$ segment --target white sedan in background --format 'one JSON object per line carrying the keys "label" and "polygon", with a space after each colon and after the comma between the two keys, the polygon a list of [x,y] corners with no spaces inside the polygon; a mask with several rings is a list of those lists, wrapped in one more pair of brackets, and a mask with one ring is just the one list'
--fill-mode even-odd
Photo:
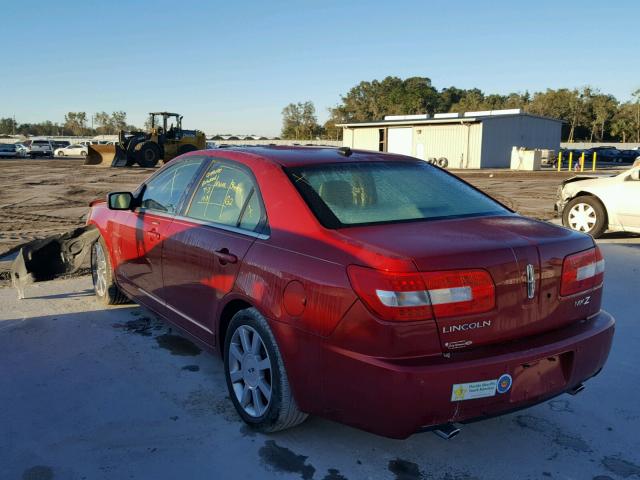
{"label": "white sedan in background", "polygon": [[636,160],[632,168],[619,174],[610,176],[594,175],[580,175],[565,180],[558,189],[555,207],[556,213],[562,216],[562,222],[565,227],[591,234],[595,239],[607,231],[640,233],[640,161]]}
{"label": "white sedan in background", "polygon": [[21,157],[25,158],[29,156],[29,150],[24,144],[20,143],[15,143],[16,149],[17,153],[18,151],[18,156]]}
{"label": "white sedan in background", "polygon": [[59,148],[54,151],[54,155],[59,157],[66,156],[86,156],[88,150],[85,145],[77,144],[73,144],[62,148]]}

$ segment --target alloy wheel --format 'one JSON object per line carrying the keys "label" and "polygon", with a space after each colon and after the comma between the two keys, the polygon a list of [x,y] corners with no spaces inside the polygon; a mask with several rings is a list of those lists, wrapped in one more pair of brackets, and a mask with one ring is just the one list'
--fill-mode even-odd
{"label": "alloy wheel", "polygon": [[233,334],[229,347],[228,366],[231,383],[238,402],[244,411],[252,417],[258,418],[264,415],[270,405],[272,396],[272,369],[271,360],[260,334],[254,329],[247,325],[240,325]]}
{"label": "alloy wheel", "polygon": [[107,267],[106,258],[102,247],[99,242],[95,242],[92,248],[93,252],[91,266],[93,284],[96,292],[99,297],[105,296],[107,288]]}
{"label": "alloy wheel", "polygon": [[586,203],[577,203],[570,209],[568,216],[568,222],[570,227],[574,230],[582,232],[588,232],[593,229],[597,221],[597,216],[595,211],[592,206]]}

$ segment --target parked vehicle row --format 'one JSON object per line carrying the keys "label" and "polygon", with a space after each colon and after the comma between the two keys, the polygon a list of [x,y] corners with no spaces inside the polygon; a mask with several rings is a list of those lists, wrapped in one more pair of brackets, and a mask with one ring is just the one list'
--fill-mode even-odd
{"label": "parked vehicle row", "polygon": [[[625,150],[619,149],[613,146],[600,146],[587,149],[569,149],[565,148],[561,149],[563,162],[568,162],[569,154],[573,152],[573,160],[574,164],[578,163],[583,152],[586,162],[591,162],[595,152],[596,156],[596,162],[603,162],[626,163],[631,164],[638,158],[640,158],[640,151],[637,149],[629,149]],[[555,160],[557,166],[557,157]]]}
{"label": "parked vehicle row", "polygon": [[[31,139],[21,143],[4,143],[0,144],[0,158],[22,158],[53,157],[78,156],[87,156],[88,145],[93,144],[98,142],[82,141],[71,145],[69,141],[62,141],[58,140],[54,141],[46,139]],[[112,142],[101,142],[104,143],[114,143]]]}

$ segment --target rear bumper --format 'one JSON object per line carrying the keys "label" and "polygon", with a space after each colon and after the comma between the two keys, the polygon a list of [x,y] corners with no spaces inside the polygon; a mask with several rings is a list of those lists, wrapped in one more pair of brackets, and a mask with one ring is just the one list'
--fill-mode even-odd
{"label": "rear bumper", "polygon": [[[598,373],[606,362],[612,343],[615,321],[608,313],[602,311],[594,317],[566,328],[528,339],[479,351],[457,353],[449,358],[437,358],[395,361],[382,360],[326,345],[325,407],[324,416],[377,434],[394,438],[405,438],[414,433],[436,425],[452,422],[463,423],[503,414],[539,403],[569,390]],[[510,375],[514,382],[506,393],[497,393],[489,397],[458,401],[452,401],[452,385],[499,379],[504,374]]]}

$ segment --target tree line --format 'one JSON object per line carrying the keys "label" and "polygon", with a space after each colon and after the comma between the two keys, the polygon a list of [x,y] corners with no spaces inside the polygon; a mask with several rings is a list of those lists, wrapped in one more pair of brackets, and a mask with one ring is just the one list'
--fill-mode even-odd
{"label": "tree line", "polygon": [[318,123],[314,105],[309,101],[289,104],[282,111],[283,120],[282,137],[289,139],[308,139],[313,138],[340,139],[342,131],[334,125],[341,123],[380,120],[386,115],[426,114],[520,108],[529,113],[563,120],[562,141],[615,142],[640,142],[640,89],[633,92],[631,101],[620,102],[613,95],[604,93],[593,87],[549,89],[533,93],[486,94],[480,88],[464,89],[449,87],[438,90],[432,84],[430,79],[425,77],[413,77],[405,79],[389,76],[382,80],[362,81],[342,96],[339,104],[329,110],[330,117],[322,126]]}
{"label": "tree line", "polygon": [[47,120],[39,123],[19,123],[12,117],[0,118],[0,134],[5,135],[46,136],[83,136],[107,134],[117,134],[119,130],[140,130],[136,127],[126,123],[127,114],[122,111],[117,111],[110,114],[103,111],[94,114],[90,119],[85,112],[69,112],[65,115],[63,123],[55,123]]}

